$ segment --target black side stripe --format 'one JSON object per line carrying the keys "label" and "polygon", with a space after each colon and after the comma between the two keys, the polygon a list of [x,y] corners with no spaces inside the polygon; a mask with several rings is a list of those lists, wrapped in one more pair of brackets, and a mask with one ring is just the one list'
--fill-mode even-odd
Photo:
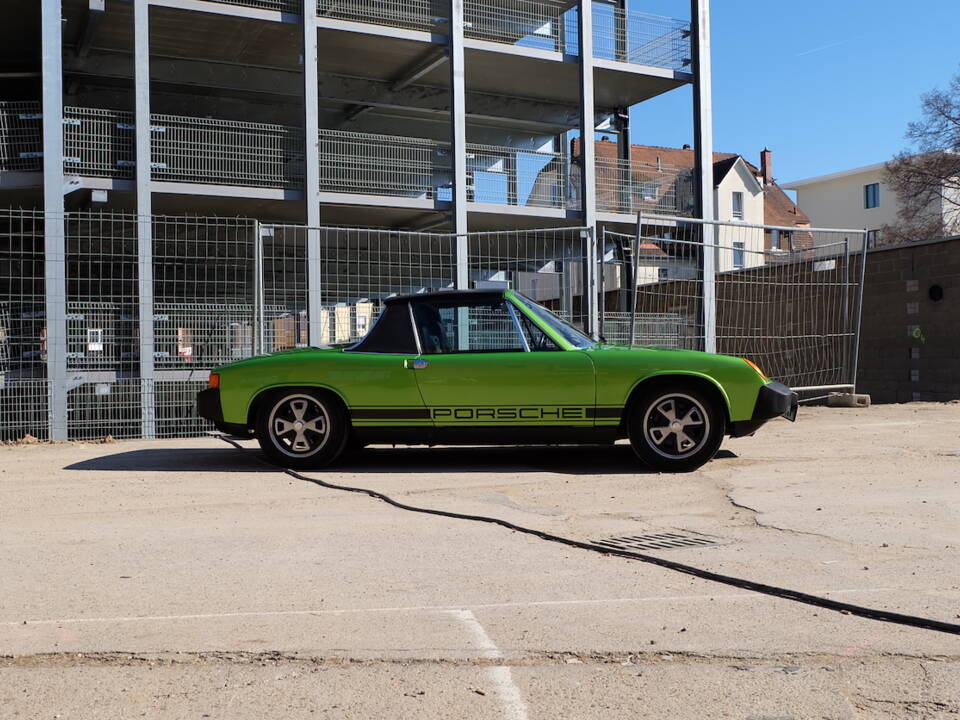
{"label": "black side stripe", "polygon": [[411,409],[351,409],[350,413],[352,418],[360,420],[373,419],[430,419],[430,412],[425,408],[413,408]]}
{"label": "black side stripe", "polygon": [[[385,408],[383,409],[350,409],[351,419],[363,420],[374,419],[431,419],[430,411],[426,408],[413,408],[407,409]],[[613,419],[620,418],[622,414],[622,408],[584,408],[586,418]]]}
{"label": "black side stripe", "polygon": [[586,416],[600,419],[607,418],[607,419],[620,418],[622,414],[622,408],[589,408]]}

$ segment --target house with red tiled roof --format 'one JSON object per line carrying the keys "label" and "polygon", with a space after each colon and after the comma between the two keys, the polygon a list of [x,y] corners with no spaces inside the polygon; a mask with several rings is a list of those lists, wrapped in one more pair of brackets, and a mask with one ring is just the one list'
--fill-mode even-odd
{"label": "house with red tiled roof", "polygon": [[[784,192],[772,176],[772,151],[765,149],[761,153],[759,168],[738,154],[714,152],[715,220],[752,225],[770,225],[786,228],[781,230],[754,230],[731,226],[721,229],[718,239],[721,247],[730,247],[730,253],[722,252],[718,267],[720,271],[763,264],[774,257],[766,253],[811,247],[810,220]],[[695,208],[694,183],[694,151],[688,146],[678,148],[638,145],[630,146],[630,161],[618,158],[618,144],[602,138],[596,142],[596,195],[598,210],[626,214],[643,213],[653,224],[657,215],[692,216]],[[579,188],[580,140],[576,137],[571,145],[570,187]]]}

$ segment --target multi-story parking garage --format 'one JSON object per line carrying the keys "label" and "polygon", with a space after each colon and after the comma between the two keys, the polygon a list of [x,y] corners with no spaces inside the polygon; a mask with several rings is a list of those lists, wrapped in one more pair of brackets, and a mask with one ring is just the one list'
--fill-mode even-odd
{"label": "multi-story parking garage", "polygon": [[[698,34],[688,21],[646,15],[619,1],[503,0],[464,3],[445,0],[133,0],[43,0],[44,18],[33,0],[11,0],[6,6],[2,112],[4,191],[8,203],[57,211],[62,202],[44,194],[63,166],[65,210],[88,206],[165,214],[190,212],[320,224],[462,231],[629,222],[646,196],[596,187],[596,178],[621,190],[671,175],[670,167],[630,163],[629,107],[686,84],[708,85],[706,61],[695,62]],[[592,151],[571,163],[568,134],[599,129],[618,135],[622,159],[602,158],[599,174]],[[708,151],[709,103],[697,104],[698,148]],[[150,173],[137,173],[138,152],[149,153]],[[649,208],[674,213],[684,208],[669,199]],[[693,13],[704,21],[706,1],[693,0]],[[149,119],[150,133],[137,134],[138,118]]]}
{"label": "multi-story parking garage", "polygon": [[[298,344],[343,341],[368,327],[377,293],[502,280],[504,273],[536,273],[532,286],[564,312],[594,319],[585,273],[570,261],[585,230],[632,228],[637,214],[713,214],[690,198],[713,199],[710,160],[693,172],[631,161],[630,107],[692,83],[696,157],[710,159],[708,0],[691,0],[692,22],[648,15],[635,3],[580,0],[55,0],[8,0],[0,33],[0,204],[6,256],[0,274],[0,417],[12,438],[25,430],[54,438],[92,436],[137,427],[146,435],[175,432],[185,421],[192,392],[210,366],[253,352]],[[571,138],[600,131],[618,142],[620,157],[596,157],[593,142],[571,154]],[[357,228],[377,228],[381,235],[358,234]]]}

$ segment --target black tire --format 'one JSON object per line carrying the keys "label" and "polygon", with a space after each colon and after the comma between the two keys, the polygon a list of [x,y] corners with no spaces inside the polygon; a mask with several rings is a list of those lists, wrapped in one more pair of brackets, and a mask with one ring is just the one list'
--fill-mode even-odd
{"label": "black tire", "polygon": [[258,403],[256,418],[256,436],[262,450],[270,461],[280,466],[296,469],[318,469],[333,463],[342,453],[349,436],[346,414],[341,404],[327,394],[308,389],[288,388],[272,391]]}
{"label": "black tire", "polygon": [[651,468],[665,472],[689,472],[697,469],[710,460],[720,448],[725,432],[725,414],[715,395],[693,383],[671,381],[662,383],[655,383],[641,391],[631,404],[631,410],[628,419],[628,433],[631,445],[639,458]]}

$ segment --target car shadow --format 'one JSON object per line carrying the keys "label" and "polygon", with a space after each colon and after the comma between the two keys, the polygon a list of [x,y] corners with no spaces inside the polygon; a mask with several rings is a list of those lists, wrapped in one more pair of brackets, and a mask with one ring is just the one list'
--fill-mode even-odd
{"label": "car shadow", "polygon": [[224,445],[207,448],[164,448],[136,450],[115,453],[85,460],[66,466],[65,470],[98,471],[128,471],[211,472],[263,472],[268,470],[255,452],[238,452],[233,448]]}
{"label": "car shadow", "polygon": [[[623,474],[644,475],[656,472],[640,464],[628,444],[614,445],[564,446],[545,447],[541,446],[447,447],[373,447],[350,453],[330,468],[328,472],[381,474],[390,473],[522,473],[543,472],[573,475]],[[165,448],[136,450],[111,454],[78,462],[64,468],[68,470],[95,471],[244,472],[262,472],[271,471],[258,448],[236,448],[224,446],[207,448]],[[738,457],[728,450],[721,450],[713,461]]]}

